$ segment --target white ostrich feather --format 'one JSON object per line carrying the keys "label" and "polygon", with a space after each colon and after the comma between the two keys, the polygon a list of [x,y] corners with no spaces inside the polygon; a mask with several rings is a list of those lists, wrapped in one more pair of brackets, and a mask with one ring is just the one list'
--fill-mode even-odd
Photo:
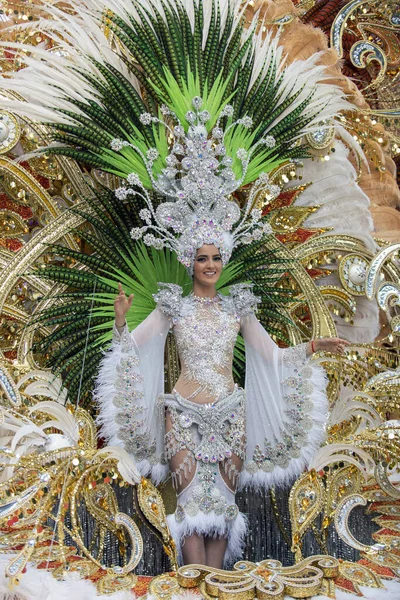
{"label": "white ostrich feather", "polygon": [[35,438],[39,438],[43,444],[47,437],[42,430],[30,420],[24,417],[20,417],[6,409],[3,409],[4,421],[1,426],[0,429],[2,436],[2,441],[8,440],[7,446],[15,450],[16,446],[21,438],[29,436]]}
{"label": "white ostrich feather", "polygon": [[[304,172],[306,176],[306,181],[312,183],[296,198],[295,206],[307,207],[319,206],[318,210],[309,215],[305,221],[303,226],[317,229],[327,227],[332,228],[329,232],[322,234],[321,238],[332,235],[350,235],[361,240],[373,254],[376,250],[376,244],[373,238],[373,222],[369,209],[370,203],[369,199],[359,186],[357,182],[357,174],[349,159],[349,151],[341,140],[336,140],[334,146],[335,152],[331,154],[329,162],[312,161],[310,158],[304,161]],[[355,343],[365,343],[373,341],[380,331],[378,307],[376,301],[370,301],[365,297],[360,296],[355,299],[357,309],[353,319],[354,326],[336,314],[334,318],[339,336]],[[339,276],[333,265],[329,264],[325,266],[334,272],[318,281],[316,285],[332,285],[341,287]],[[298,184],[290,183],[286,189]],[[355,140],[349,135],[350,141]]]}
{"label": "white ostrich feather", "polygon": [[[39,453],[47,451],[61,451],[76,444],[79,436],[79,431],[76,423],[71,414],[65,415],[66,409],[55,402],[43,402],[30,409],[30,413],[37,409],[57,417],[55,420],[48,421],[38,426],[28,418],[18,416],[12,412],[4,409],[4,421],[0,428],[0,433],[3,451],[2,459],[6,465],[0,476],[0,482],[6,481],[13,476],[14,470],[18,466],[20,457],[35,453]],[[44,430],[50,427],[54,427],[60,430],[64,434],[46,434]],[[68,417],[72,417],[72,422]]]}
{"label": "white ostrich feather", "polygon": [[375,462],[367,452],[350,444],[337,443],[323,446],[313,457],[309,464],[309,470],[314,469],[318,472],[333,462],[343,462],[350,463],[357,467],[363,475],[365,479],[373,472],[375,466]]}
{"label": "white ostrich feather", "polygon": [[[360,417],[361,421],[359,429],[364,429],[368,427],[374,428],[379,426],[383,421],[379,414],[373,406],[375,403],[375,399],[366,393],[362,392],[357,392],[347,396],[341,396],[336,402],[331,412],[329,422],[330,425],[337,424],[354,416]],[[360,398],[364,399],[368,402],[363,402]]]}
{"label": "white ostrich feather", "polygon": [[63,432],[75,445],[79,439],[79,428],[75,418],[65,407],[54,401],[45,401],[37,404],[29,409],[30,414],[38,411],[54,417],[56,418],[44,423],[39,427],[43,430],[50,427],[53,427]]}
{"label": "white ostrich feather", "polygon": [[[22,425],[16,432],[12,439],[10,446],[11,450],[14,452],[18,449],[18,453],[22,455],[29,449],[33,446],[43,446],[48,439],[46,434],[38,427],[34,423],[30,424]],[[19,442],[23,439],[29,437],[29,441],[26,440],[21,448],[18,447]]]}
{"label": "white ostrich feather", "polygon": [[364,166],[369,173],[370,171],[370,166],[367,158],[362,148],[356,139],[341,125],[337,124],[336,130],[340,138],[350,147],[354,149],[362,160],[363,160]]}
{"label": "white ostrich feather", "polygon": [[104,461],[108,458],[116,459],[118,461],[117,466],[119,473],[126,481],[132,485],[138,484],[141,480],[141,476],[132,458],[123,448],[115,446],[107,446],[97,451],[95,457],[99,457],[104,456]]}
{"label": "white ostrich feather", "polygon": [[67,390],[63,386],[61,378],[56,377],[47,371],[35,370],[29,372],[20,378],[17,384],[17,388],[19,389],[28,381],[33,378],[36,379],[24,388],[24,393],[34,397],[37,396],[43,396],[48,397],[62,404],[64,404],[67,398]]}
{"label": "white ostrich feather", "polygon": [[4,409],[3,412],[4,420],[0,427],[0,434],[3,451],[2,460],[7,464],[0,476],[0,482],[6,481],[13,475],[15,468],[18,464],[20,456],[23,456],[39,449],[43,449],[49,437],[37,426],[33,422],[26,418],[17,416],[11,411]]}

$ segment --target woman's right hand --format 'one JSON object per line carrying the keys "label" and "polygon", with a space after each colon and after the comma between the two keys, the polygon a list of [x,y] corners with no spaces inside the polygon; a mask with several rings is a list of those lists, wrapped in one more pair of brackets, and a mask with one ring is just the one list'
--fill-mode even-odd
{"label": "woman's right hand", "polygon": [[118,285],[119,292],[114,302],[115,322],[117,327],[124,327],[126,320],[126,315],[132,304],[134,296],[134,294],[132,294],[127,298],[120,282]]}

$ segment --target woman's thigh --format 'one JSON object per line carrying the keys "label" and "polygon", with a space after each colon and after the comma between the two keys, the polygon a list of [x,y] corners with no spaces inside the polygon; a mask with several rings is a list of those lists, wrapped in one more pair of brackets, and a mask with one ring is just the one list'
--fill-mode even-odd
{"label": "woman's thigh", "polygon": [[[196,461],[192,452],[185,448],[177,451],[173,450],[174,454],[169,459],[169,467],[171,472],[173,484],[178,494],[185,490],[192,481],[196,472]],[[175,442],[173,434],[173,424],[170,412],[167,409],[165,419],[166,444],[172,449],[174,446]]]}
{"label": "woman's thigh", "polygon": [[227,459],[221,463],[220,462],[219,468],[221,476],[224,482],[230,490],[234,493],[236,492],[237,484],[239,475],[243,465],[243,459],[236,455],[232,454],[231,458]]}

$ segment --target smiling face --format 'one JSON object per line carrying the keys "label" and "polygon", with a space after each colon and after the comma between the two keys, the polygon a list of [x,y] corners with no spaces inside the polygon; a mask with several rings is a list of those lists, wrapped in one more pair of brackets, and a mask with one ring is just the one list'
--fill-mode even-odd
{"label": "smiling face", "polygon": [[220,276],[223,266],[221,256],[218,248],[213,245],[205,245],[198,249],[194,263],[194,282],[203,286],[215,286]]}

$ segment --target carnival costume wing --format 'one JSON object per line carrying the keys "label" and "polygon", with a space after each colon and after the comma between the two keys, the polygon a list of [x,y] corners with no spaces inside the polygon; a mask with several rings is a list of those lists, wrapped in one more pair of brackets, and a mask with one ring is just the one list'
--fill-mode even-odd
{"label": "carnival costume wing", "polygon": [[154,310],[131,334],[126,325],[121,332],[114,328],[114,344],[102,360],[95,390],[95,399],[100,409],[98,423],[101,427],[100,432],[110,446],[123,446],[128,453],[134,457],[137,468],[142,475],[150,474],[157,484],[164,479],[167,473],[167,466],[163,458],[164,433],[164,416],[157,404],[158,397],[164,390],[164,349],[166,337],[170,326],[170,320],[159,310]]}
{"label": "carnival costume wing", "polygon": [[327,379],[324,370],[306,357],[306,343],[285,349],[278,347],[257,319],[254,312],[241,317],[241,332],[245,340],[246,354],[246,377],[245,384],[247,404],[246,426],[247,430],[247,444],[246,459],[240,477],[240,486],[262,487],[266,488],[288,484],[301,474],[326,438],[324,426],[327,421],[329,406],[326,394]]}

